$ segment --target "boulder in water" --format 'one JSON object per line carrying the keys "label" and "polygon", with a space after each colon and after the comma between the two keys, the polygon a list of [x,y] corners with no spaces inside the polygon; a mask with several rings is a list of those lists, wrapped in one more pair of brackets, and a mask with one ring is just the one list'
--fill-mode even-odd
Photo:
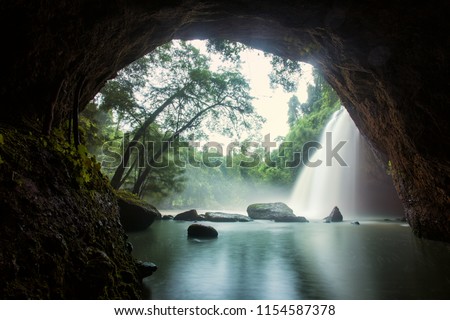
{"label": "boulder in water", "polygon": [[325,217],[324,219],[326,223],[335,222],[341,222],[343,221],[343,217],[338,207],[336,206],[335,206],[332,211],[329,215],[330,216]]}
{"label": "boulder in water", "polygon": [[137,261],[136,264],[137,269],[138,273],[138,276],[142,279],[152,275],[158,268],[154,263],[149,262]]}
{"label": "boulder in water", "polygon": [[125,231],[129,232],[132,231],[138,231],[147,229],[155,220],[161,217],[161,213],[153,206],[140,199],[136,196],[128,192],[119,189],[116,193],[118,203],[120,216],[120,220]]}
{"label": "boulder in water", "polygon": [[285,203],[279,202],[273,203],[258,203],[249,205],[247,209],[248,216],[253,219],[273,220],[282,218],[291,217],[296,217],[294,214],[292,209],[288,207]]}
{"label": "boulder in water", "polygon": [[218,222],[249,222],[253,220],[249,217],[244,215],[239,214],[235,214],[219,212],[206,212],[205,214],[205,218],[207,221]]}
{"label": "boulder in water", "polygon": [[210,226],[208,226],[201,224],[193,224],[189,226],[188,231],[188,237],[205,238],[217,238],[218,234],[217,230]]}
{"label": "boulder in water", "polygon": [[191,210],[186,211],[179,214],[174,217],[173,220],[186,221],[201,221],[205,219],[199,215],[195,209],[191,209]]}

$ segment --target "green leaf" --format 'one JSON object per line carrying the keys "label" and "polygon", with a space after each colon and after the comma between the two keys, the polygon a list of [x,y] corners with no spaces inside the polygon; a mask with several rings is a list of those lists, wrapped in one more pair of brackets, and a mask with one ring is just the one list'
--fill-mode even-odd
{"label": "green leaf", "polygon": [[4,139],[2,134],[0,134],[0,144],[4,144]]}

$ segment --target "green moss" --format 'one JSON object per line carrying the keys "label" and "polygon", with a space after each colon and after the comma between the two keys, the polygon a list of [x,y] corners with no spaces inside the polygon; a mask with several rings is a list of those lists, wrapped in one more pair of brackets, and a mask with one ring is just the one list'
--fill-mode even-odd
{"label": "green moss", "polygon": [[135,203],[136,204],[144,207],[148,205],[148,203],[138,197],[137,195],[130,192],[126,190],[115,190],[115,193],[117,197],[127,202]]}
{"label": "green moss", "polygon": [[[135,266],[132,257],[126,250],[125,234],[120,223],[116,197],[107,178],[99,171],[100,167],[95,158],[90,156],[83,146],[75,148],[69,144],[63,131],[57,131],[50,137],[42,136],[38,130],[16,128],[0,124],[1,141],[0,148],[0,194],[2,200],[0,214],[1,221],[0,228],[0,281],[3,285],[0,289],[0,298],[39,299],[102,299],[135,298],[139,297],[139,285]],[[130,274],[128,281],[124,283],[118,275],[122,272]],[[103,282],[98,281],[98,274],[103,274]]]}

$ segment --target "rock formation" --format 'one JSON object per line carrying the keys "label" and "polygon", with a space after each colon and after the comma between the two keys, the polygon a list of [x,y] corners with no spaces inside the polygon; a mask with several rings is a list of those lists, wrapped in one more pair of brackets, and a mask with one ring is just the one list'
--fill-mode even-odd
{"label": "rock formation", "polygon": [[297,217],[293,214],[293,210],[284,203],[280,202],[273,203],[260,203],[252,204],[247,207],[247,212],[249,217],[253,219],[257,219],[270,220],[279,219],[289,217],[293,217],[291,218]]}
{"label": "rock formation", "polygon": [[335,222],[341,222],[343,221],[343,217],[338,207],[336,206],[335,206],[329,215],[323,219],[326,223]]}
{"label": "rock formation", "polygon": [[139,231],[147,229],[155,220],[161,217],[161,213],[153,206],[143,201],[136,197],[133,197],[132,194],[125,193],[121,191],[115,192],[118,197],[118,204],[119,206],[120,220],[126,232],[135,231]]}
{"label": "rock formation", "polygon": [[216,238],[218,237],[218,233],[216,229],[210,226],[199,224],[193,224],[188,227],[188,237],[201,238]]}
{"label": "rock formation", "polygon": [[191,210],[186,211],[176,215],[173,219],[173,220],[186,221],[199,221],[204,220],[204,218],[198,214],[196,210],[195,209],[191,209]]}
{"label": "rock formation", "polygon": [[205,215],[205,220],[215,222],[250,222],[252,219],[247,216],[239,214],[235,214],[219,212],[206,212]]}
{"label": "rock formation", "polygon": [[0,272],[0,299],[135,299],[140,297],[140,287],[135,264],[126,241],[127,237],[120,223],[116,196],[111,188],[92,160],[84,154],[75,152],[57,138],[43,139],[36,131],[15,129],[0,125],[3,141],[0,145],[0,155],[5,160],[0,166]]}

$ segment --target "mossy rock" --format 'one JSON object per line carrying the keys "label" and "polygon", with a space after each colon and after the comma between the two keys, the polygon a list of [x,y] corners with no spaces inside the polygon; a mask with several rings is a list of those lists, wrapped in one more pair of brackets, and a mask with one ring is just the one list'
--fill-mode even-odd
{"label": "mossy rock", "polygon": [[119,208],[120,216],[120,220],[126,232],[146,230],[156,219],[161,219],[161,214],[155,207],[148,203],[140,199],[135,195],[129,192],[123,190],[119,190],[115,192],[117,196]]}
{"label": "mossy rock", "polygon": [[53,136],[42,136],[40,132],[31,128],[11,127],[0,123],[0,133],[2,137],[0,144],[0,197],[0,279],[0,299],[137,299],[141,297],[141,287],[133,257],[126,249],[126,236],[120,222],[116,197],[106,177],[100,172],[98,163],[84,151],[82,147],[76,148],[65,141],[65,136],[56,129]]}

